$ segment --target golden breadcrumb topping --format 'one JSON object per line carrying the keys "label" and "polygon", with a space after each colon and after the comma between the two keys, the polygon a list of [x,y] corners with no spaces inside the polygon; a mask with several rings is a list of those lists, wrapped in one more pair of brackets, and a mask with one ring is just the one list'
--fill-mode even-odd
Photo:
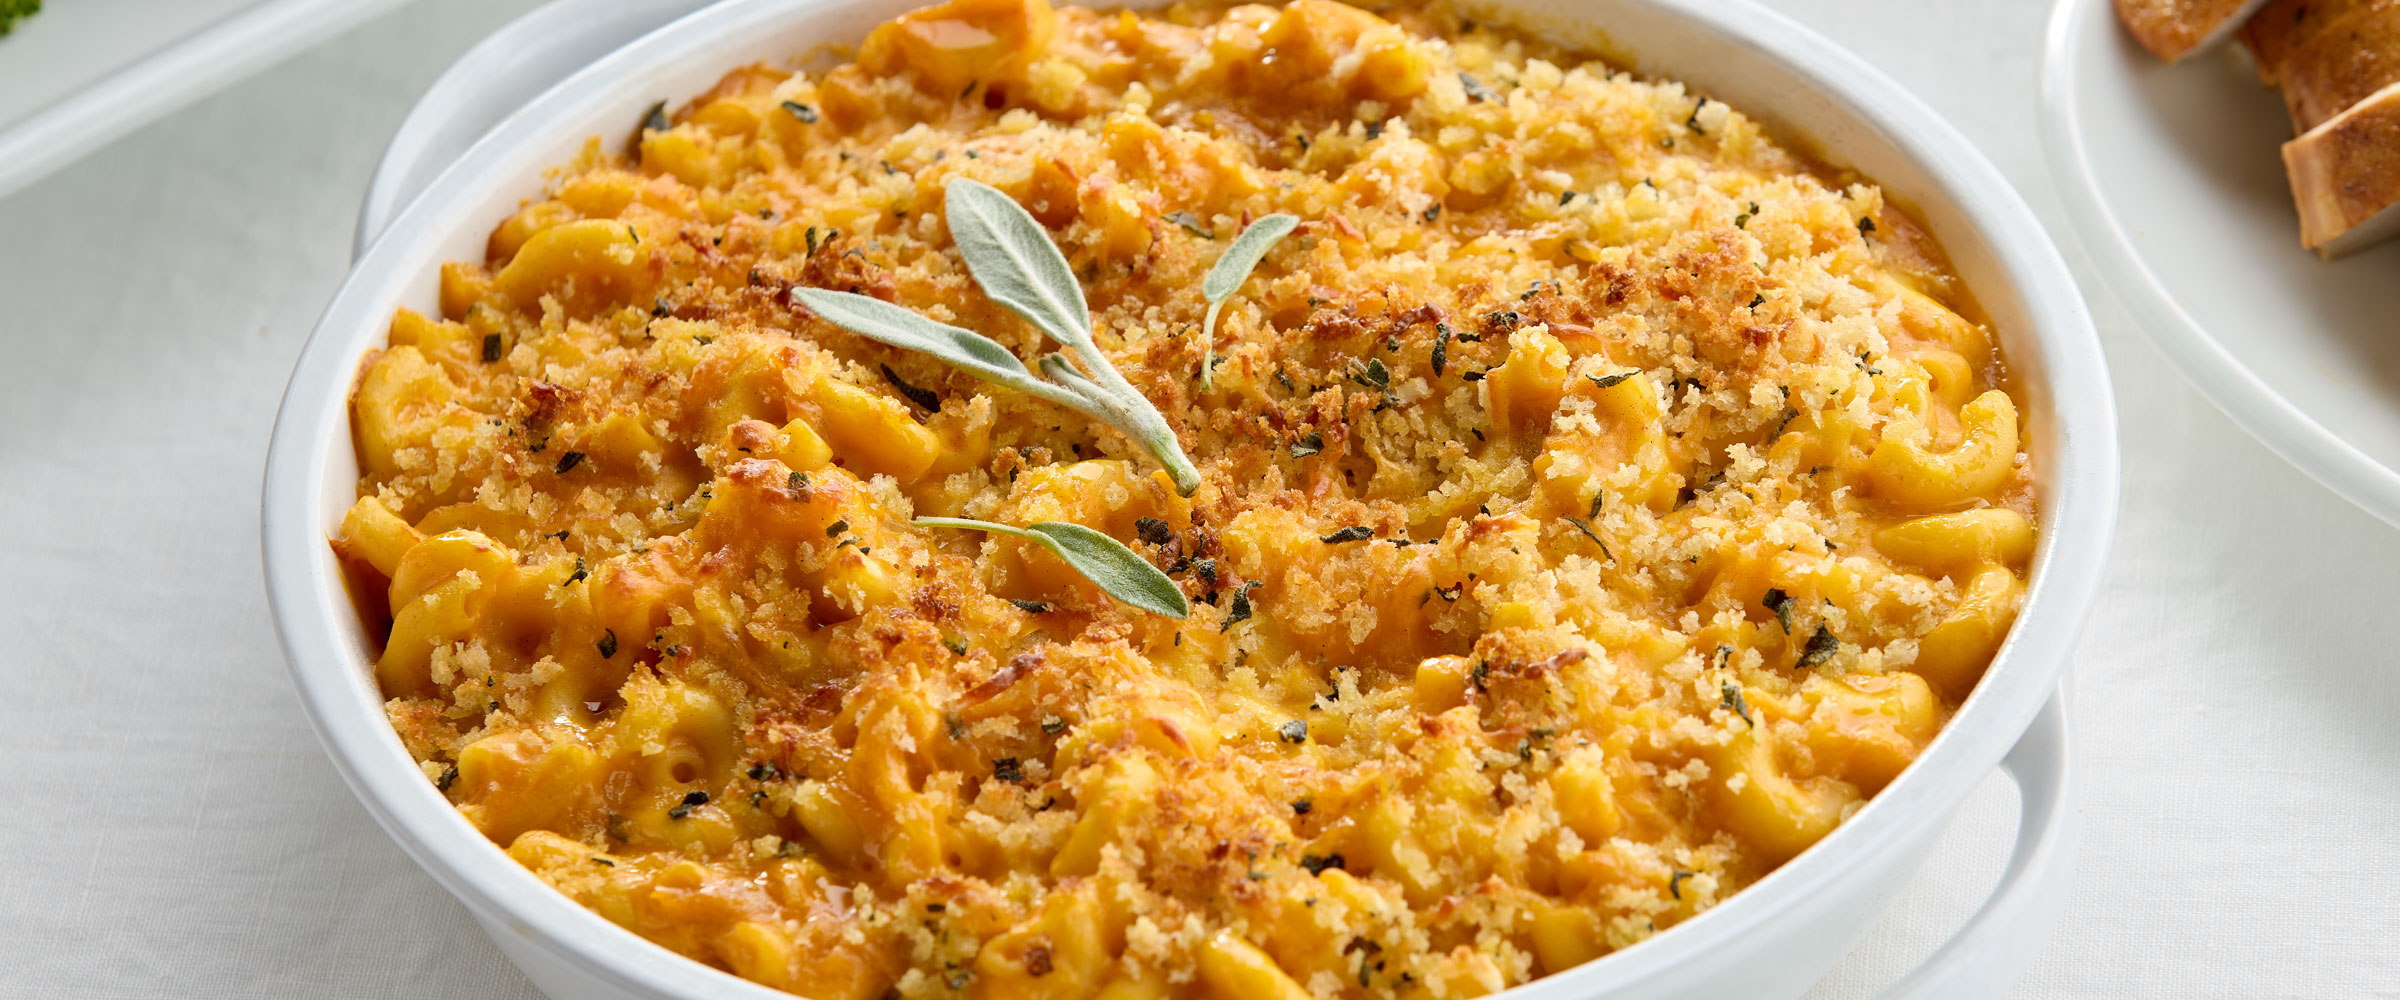
{"label": "golden breadcrumb topping", "polygon": [[[354,393],[361,493],[336,542],[388,639],[375,668],[403,741],[468,820],[555,887],[643,937],[744,977],[818,998],[1470,996],[1622,949],[1719,902],[1825,835],[1913,759],[1975,683],[2014,616],[2033,535],[2030,469],[1992,343],[1928,239],[1876,190],[1800,161],[1734,108],[1438,5],[1368,11],[1325,0],[1119,13],[1026,0],[953,0],[876,28],[849,62],[816,74],[747,66],[679,109],[651,111],[625,152],[600,139],[492,236],[484,259],[445,266],[438,319],[402,310]],[[1185,498],[1138,444],[1085,416],[833,327],[794,301],[799,286],[859,292],[992,337],[1030,364],[1057,346],[982,294],[943,219],[944,182],[963,176],[1001,188],[1045,226],[1081,280],[1101,349],[1168,421],[1203,477]],[[1051,553],[1009,537],[911,524],[924,515],[1090,526],[1164,569],[1193,604],[1182,621],[1119,604]],[[1224,306],[1204,391],[1201,279],[1247,223],[1279,211],[1302,219]]]}

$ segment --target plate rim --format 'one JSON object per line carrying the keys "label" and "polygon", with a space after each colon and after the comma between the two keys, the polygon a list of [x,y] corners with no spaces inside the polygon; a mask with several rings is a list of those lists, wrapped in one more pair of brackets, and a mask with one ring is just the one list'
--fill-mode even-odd
{"label": "plate rim", "polygon": [[2242,363],[2172,296],[2133,245],[2124,226],[2102,196],[2084,138],[2076,57],[2091,38],[2090,23],[2097,18],[2113,25],[2105,0],[2056,0],[2046,26],[2037,115],[2046,164],[2068,211],[2069,231],[2114,298],[2136,320],[2134,324],[2187,381],[2238,426],[2304,475],[2389,525],[2400,527],[2400,473],[2373,458],[2307,413]]}

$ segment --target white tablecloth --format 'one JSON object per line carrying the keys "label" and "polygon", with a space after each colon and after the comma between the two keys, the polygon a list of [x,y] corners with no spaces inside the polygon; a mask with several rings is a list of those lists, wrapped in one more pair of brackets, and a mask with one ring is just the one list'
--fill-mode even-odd
{"label": "white tablecloth", "polygon": [[[263,448],[283,381],[315,315],[345,273],[350,223],[375,156],[416,93],[465,46],[530,3],[425,0],[175,115],[0,204],[0,732],[0,996],[534,998],[458,906],[385,839],[328,766],[291,693],[260,586],[256,520]],[[2352,508],[2254,443],[2186,386],[2098,287],[2090,287],[2124,414],[2125,511],[2106,589],[2073,670],[2087,791],[2079,880],[2064,924],[2016,992],[2021,997],[2400,997],[2400,674],[2387,651],[2400,582],[2400,534]],[[1782,0],[1783,7],[1879,64],[1950,117],[2012,177],[2078,262],[2040,156],[2034,118],[2043,5],[2030,0]],[[1985,783],[1891,913],[1818,995],[1864,997],[1930,950],[1976,905],[1998,871],[2014,825],[2013,793],[1998,776]]]}

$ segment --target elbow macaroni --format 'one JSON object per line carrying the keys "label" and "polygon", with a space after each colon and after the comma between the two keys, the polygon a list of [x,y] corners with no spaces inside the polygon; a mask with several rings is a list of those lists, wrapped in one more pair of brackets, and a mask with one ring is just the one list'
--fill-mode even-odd
{"label": "elbow macaroni", "polygon": [[[361,490],[333,540],[390,624],[373,667],[396,731],[461,815],[561,892],[659,944],[757,982],[822,999],[1463,997],[1494,991],[1626,948],[1723,900],[1813,844],[1907,768],[1974,685],[2015,619],[2038,530],[2019,412],[1991,343],[1926,238],[1868,184],[1832,185],[1733,110],[1436,6],[1371,13],[1327,0],[1115,14],[1030,0],[950,0],[875,29],[854,62],[817,75],[744,67],[618,155],[595,147],[492,233],[485,259],[443,268],[438,317],[402,311],[352,396]],[[1010,191],[1051,231],[1087,288],[1101,347],[1170,421],[1205,480],[1180,497],[1136,445],[1081,417],[831,328],[791,302],[797,285],[861,291],[991,335],[1029,361],[1051,347],[968,281],[941,220],[941,182],[964,174]],[[1175,622],[1118,605],[1051,554],[1009,538],[912,528],[917,515],[1079,522],[1127,543],[1182,585],[1195,610]],[[1244,222],[1278,210],[1304,218],[1224,311],[1213,390],[1197,386],[1199,279]]]}

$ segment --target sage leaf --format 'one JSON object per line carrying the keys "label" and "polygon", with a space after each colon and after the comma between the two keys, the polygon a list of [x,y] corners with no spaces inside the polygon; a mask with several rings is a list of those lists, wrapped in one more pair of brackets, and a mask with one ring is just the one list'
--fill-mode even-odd
{"label": "sage leaf", "polygon": [[1040,225],[1007,194],[987,184],[967,178],[955,178],[945,185],[945,210],[951,234],[969,270],[986,295],[1022,317],[1060,343],[1080,351],[1092,343],[1088,306],[1067,260]]}
{"label": "sage leaf", "polygon": [[975,376],[1075,410],[1128,436],[1159,460],[1182,495],[1190,496],[1200,487],[1199,475],[1163,414],[1124,378],[1093,341],[1088,306],[1065,258],[1037,221],[1004,192],[969,178],[954,178],[945,186],[945,206],[954,240],[972,276],[988,297],[1010,309],[1071,351],[1073,360],[1057,353],[1040,360],[1038,376],[1003,346],[979,334],[930,320],[898,306],[852,293],[795,287],[793,298],[829,322],[879,342],[931,355]]}
{"label": "sage leaf", "polygon": [[1204,354],[1200,369],[1200,379],[1203,389],[1211,388],[1213,379],[1213,363],[1214,327],[1224,303],[1239,289],[1270,249],[1293,231],[1300,221],[1295,215],[1275,213],[1256,220],[1243,230],[1220,256],[1204,278],[1202,288],[1204,297],[1209,304],[1204,320],[1203,332]]}
{"label": "sage leaf", "polygon": [[964,518],[922,517],[913,520],[915,526],[962,528],[1006,535],[1042,545],[1116,600],[1143,610],[1177,619],[1189,616],[1189,604],[1179,588],[1166,574],[1115,539],[1085,526],[1062,522],[1037,522],[1021,527]]}

